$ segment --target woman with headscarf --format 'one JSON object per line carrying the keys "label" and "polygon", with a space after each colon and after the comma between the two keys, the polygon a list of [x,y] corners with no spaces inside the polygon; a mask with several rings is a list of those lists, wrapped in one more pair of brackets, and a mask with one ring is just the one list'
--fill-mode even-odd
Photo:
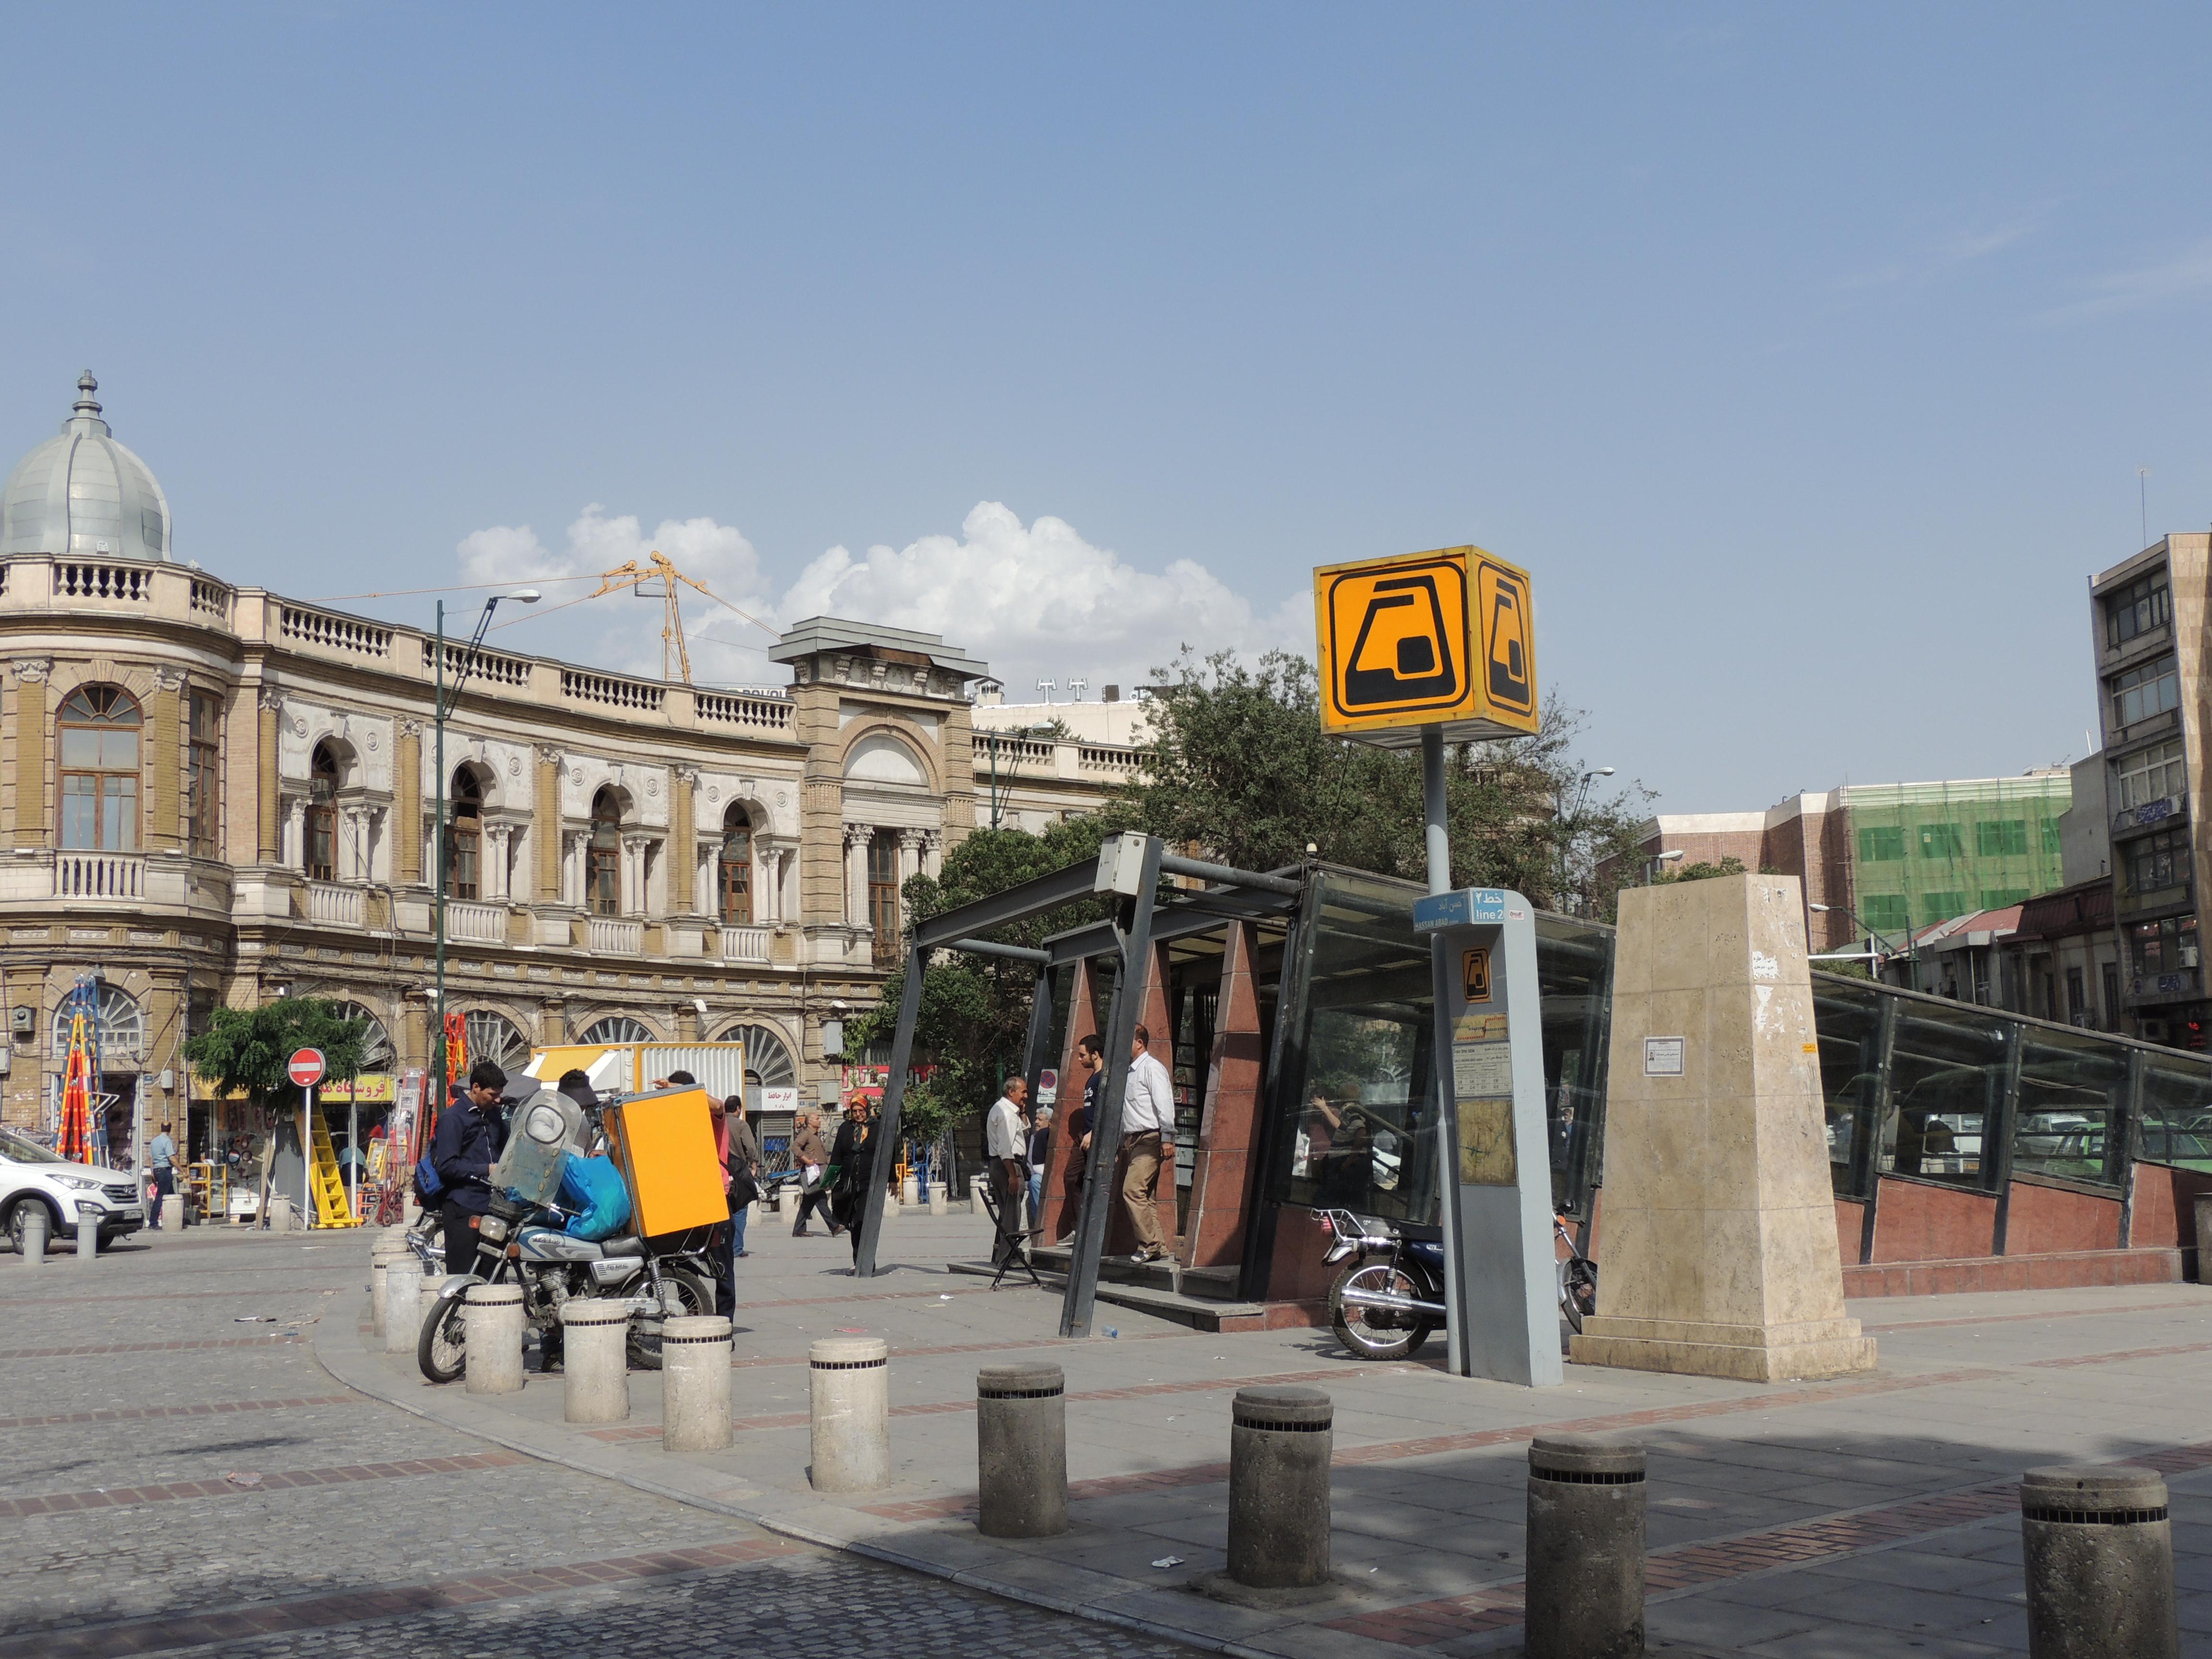
{"label": "woman with headscarf", "polygon": [[860,1246],[864,1203],[873,1191],[874,1134],[871,1103],[864,1097],[855,1097],[838,1129],[830,1156],[841,1170],[831,1200],[832,1222],[849,1231],[855,1263]]}

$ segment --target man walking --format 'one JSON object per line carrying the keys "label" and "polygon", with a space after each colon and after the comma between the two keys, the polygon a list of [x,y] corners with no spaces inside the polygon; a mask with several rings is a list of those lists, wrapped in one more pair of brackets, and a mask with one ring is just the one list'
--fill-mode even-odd
{"label": "man walking", "polygon": [[1022,1120],[1028,1085],[1024,1078],[1018,1076],[1006,1079],[1001,1095],[989,1110],[986,1127],[986,1146],[997,1211],[997,1234],[992,1256],[994,1267],[1001,1266],[1020,1251],[1020,1206],[1027,1188],[1027,1158]]}
{"label": "man walking", "polygon": [[831,1212],[826,1172],[830,1158],[821,1136],[817,1114],[800,1112],[797,1118],[793,1145],[793,1164],[798,1178],[799,1201],[792,1234],[793,1237],[809,1237],[807,1220],[810,1213],[819,1212],[833,1237],[842,1229]]}
{"label": "man walking", "polygon": [[149,1224],[150,1230],[160,1230],[162,1200],[175,1192],[174,1162],[176,1151],[170,1124],[164,1122],[149,1146],[148,1153],[155,1193]]}
{"label": "man walking", "polygon": [[447,1273],[462,1276],[475,1270],[478,1226],[488,1209],[491,1194],[488,1174],[505,1147],[506,1127],[498,1109],[507,1079],[501,1068],[489,1060],[478,1061],[470,1073],[465,1104],[455,1104],[441,1115],[434,1134],[432,1154],[433,1164],[445,1188],[443,1214]]}
{"label": "man walking", "polygon": [[1166,1067],[1150,1053],[1148,1029],[1141,1024],[1134,1027],[1131,1065],[1125,1085],[1121,1149],[1127,1161],[1121,1194],[1139,1243],[1130,1260],[1139,1264],[1164,1259],[1167,1254],[1156,1207],[1155,1194],[1163,1162],[1173,1167],[1174,1104],[1171,1079]]}

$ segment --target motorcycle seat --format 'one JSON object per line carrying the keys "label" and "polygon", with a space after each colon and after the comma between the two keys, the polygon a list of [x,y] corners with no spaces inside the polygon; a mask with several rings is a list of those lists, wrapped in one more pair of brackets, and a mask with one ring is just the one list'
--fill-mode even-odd
{"label": "motorcycle seat", "polygon": [[619,1258],[625,1257],[641,1258],[647,1254],[643,1239],[632,1235],[607,1239],[601,1242],[602,1255],[606,1258]]}

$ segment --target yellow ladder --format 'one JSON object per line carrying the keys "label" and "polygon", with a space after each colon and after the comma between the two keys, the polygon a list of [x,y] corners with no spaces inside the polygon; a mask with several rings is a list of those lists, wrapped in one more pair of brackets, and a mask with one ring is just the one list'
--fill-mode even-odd
{"label": "yellow ladder", "polygon": [[317,1214],[313,1225],[318,1228],[349,1227],[359,1224],[359,1218],[352,1213],[326,1121],[319,1111],[311,1115],[313,1148],[311,1182]]}

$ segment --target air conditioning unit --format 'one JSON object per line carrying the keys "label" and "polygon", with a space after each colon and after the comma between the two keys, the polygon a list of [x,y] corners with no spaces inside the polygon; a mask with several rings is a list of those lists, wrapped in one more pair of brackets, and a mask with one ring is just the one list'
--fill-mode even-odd
{"label": "air conditioning unit", "polygon": [[21,1040],[29,1040],[36,1036],[37,1011],[33,1006],[17,1005],[11,1009],[10,1027],[13,1036]]}

